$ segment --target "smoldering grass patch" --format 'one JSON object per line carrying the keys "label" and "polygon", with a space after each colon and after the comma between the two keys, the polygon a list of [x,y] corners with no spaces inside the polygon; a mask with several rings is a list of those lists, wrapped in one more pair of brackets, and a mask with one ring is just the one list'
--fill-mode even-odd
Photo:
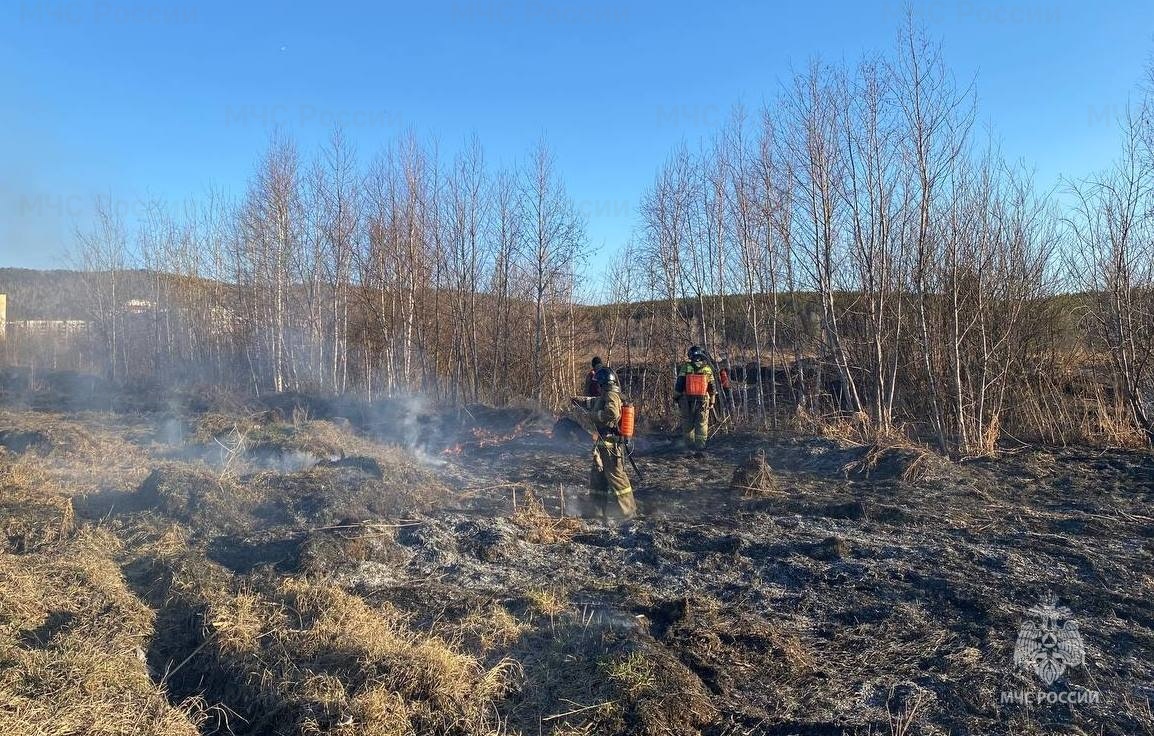
{"label": "smoldering grass patch", "polygon": [[153,468],[133,490],[82,499],[84,516],[98,519],[106,515],[155,511],[193,527],[199,534],[243,534],[282,526],[287,532],[302,531],[340,524],[365,523],[407,517],[412,513],[426,509],[449,495],[448,488],[427,470],[414,465],[401,449],[379,447],[357,447],[374,455],[347,456],[355,462],[323,462],[295,472],[264,470],[244,472],[224,472],[208,465],[168,460]]}
{"label": "smoldering grass patch", "polygon": [[307,575],[322,576],[338,581],[351,580],[362,580],[373,573],[379,578],[382,573],[401,568],[412,558],[414,552],[397,543],[396,534],[399,529],[417,525],[421,521],[400,521],[393,524],[369,521],[313,530],[306,533],[299,546],[297,561],[299,571]]}
{"label": "smoldering grass patch", "polygon": [[448,457],[432,454],[424,445],[386,438],[381,439],[358,431],[347,421],[307,419],[299,416],[295,421],[284,421],[264,415],[236,416],[210,414],[199,418],[191,443],[168,452],[170,459],[205,463],[235,475],[261,470],[289,473],[306,470],[319,465],[357,467],[379,478],[389,469],[394,471],[397,466],[418,464],[429,469],[448,464]]}
{"label": "smoldering grass patch", "polygon": [[[995,731],[1000,718],[1022,734],[1041,733],[1037,712],[997,711],[997,692],[1027,686],[1033,675],[1012,670],[1012,641],[1035,587],[1046,582],[1063,588],[1092,646],[1093,673],[1103,691],[1150,669],[1127,654],[1146,639],[1138,626],[1147,618],[1139,592],[1152,586],[1142,539],[1151,525],[1140,503],[1148,486],[1149,455],[1053,450],[960,464],[948,479],[904,482],[898,473],[843,478],[839,468],[863,447],[839,448],[829,439],[766,443],[766,437],[730,437],[732,445],[706,461],[715,473],[698,506],[631,526],[534,545],[533,529],[551,524],[558,499],[539,479],[530,483],[545,508],[525,511],[528,529],[513,521],[508,490],[517,473],[584,474],[584,463],[552,457],[539,440],[513,444],[506,464],[435,472],[416,466],[408,450],[370,443],[362,452],[354,443],[364,437],[341,425],[319,428],[338,437],[347,462],[326,461],[303,471],[246,470],[224,480],[245,485],[235,528],[226,532],[210,512],[221,509],[219,470],[197,463],[163,463],[199,473],[207,490],[191,505],[175,491],[168,502],[129,513],[123,496],[111,513],[69,515],[70,474],[85,468],[134,494],[156,464],[129,422],[112,425],[104,417],[59,418],[86,425],[98,444],[61,444],[46,454],[0,452],[0,492],[10,501],[4,508],[37,530],[24,533],[20,559],[57,561],[64,555],[112,560],[155,615],[151,632],[133,657],[158,694],[158,703],[205,721],[205,730],[410,734],[437,731],[434,699],[422,693],[460,676],[492,678],[458,697],[475,701],[484,692],[491,721],[473,721],[471,706],[457,704],[461,736],[491,732],[689,734],[762,721],[782,733],[888,732],[891,718],[914,722],[909,731]],[[284,587],[288,580],[358,598],[408,653],[383,661],[336,632],[358,617],[330,596],[302,608],[346,612],[319,628],[316,615],[298,616],[302,604]],[[733,464],[762,446],[787,494],[743,500],[724,486]],[[80,650],[78,615],[48,606],[17,631],[17,646],[68,646]],[[1150,720],[1140,703],[1124,701],[1109,712],[1090,706],[1072,715],[1082,729],[1095,719],[1121,732],[1141,733]],[[445,483],[479,490],[465,509],[419,507]],[[715,712],[698,711],[710,725],[693,725],[664,694],[703,694]],[[255,565],[221,564],[223,547],[263,549]],[[919,703],[904,695],[908,682],[936,695]],[[832,536],[849,544],[848,553],[820,553]],[[139,469],[101,455],[124,447]],[[370,642],[380,635],[354,622],[349,634]],[[1116,592],[1104,596],[1080,591],[1103,580]],[[280,436],[311,432],[304,417]],[[283,550],[301,564],[272,566]],[[39,600],[16,588],[17,607]],[[707,506],[729,502],[737,517]],[[693,597],[686,613],[668,603]],[[302,562],[313,544],[315,565]],[[269,653],[268,646],[288,647],[288,653]],[[85,587],[84,597],[108,600]]]}

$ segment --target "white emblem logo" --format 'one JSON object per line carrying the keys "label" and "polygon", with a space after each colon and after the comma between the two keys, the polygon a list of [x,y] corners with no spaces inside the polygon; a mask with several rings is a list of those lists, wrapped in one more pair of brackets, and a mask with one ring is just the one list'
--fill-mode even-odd
{"label": "white emblem logo", "polygon": [[1014,663],[1017,667],[1032,668],[1045,685],[1050,686],[1063,675],[1068,668],[1081,666],[1085,659],[1085,649],[1077,624],[1068,608],[1058,606],[1056,598],[1052,596],[1028,611],[1038,619],[1026,619],[1020,628],[1014,652]]}

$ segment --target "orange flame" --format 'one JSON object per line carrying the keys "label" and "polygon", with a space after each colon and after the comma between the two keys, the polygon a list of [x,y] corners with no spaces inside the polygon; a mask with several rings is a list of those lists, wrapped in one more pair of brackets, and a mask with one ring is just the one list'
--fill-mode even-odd
{"label": "orange flame", "polygon": [[500,435],[481,428],[474,428],[472,432],[477,447],[481,448],[510,441],[518,438],[522,433],[519,425],[512,433],[505,435]]}

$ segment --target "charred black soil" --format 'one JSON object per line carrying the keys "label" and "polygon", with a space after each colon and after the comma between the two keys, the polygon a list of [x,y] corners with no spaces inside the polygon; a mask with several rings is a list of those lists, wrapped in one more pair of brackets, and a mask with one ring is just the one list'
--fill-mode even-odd
{"label": "charred black soil", "polygon": [[[722,434],[700,459],[658,433],[637,441],[639,518],[624,523],[595,518],[586,498],[589,438],[569,423],[530,409],[343,413],[313,407],[307,417],[287,409],[253,417],[9,413],[2,416],[7,597],[16,595],[21,564],[29,576],[94,533],[105,541],[80,546],[120,572],[125,607],[142,605],[139,668],[173,710],[157,716],[150,694],[140,695],[158,724],[181,715],[199,733],[552,734],[1154,734],[1154,667],[1154,460],[1147,452],[1041,448],[957,465],[912,448],[864,449],[825,439]],[[1014,665],[1019,631],[1050,595],[1076,619],[1085,657],[1046,686],[1035,668]],[[17,668],[92,612],[82,605],[27,607],[0,605],[0,656]],[[35,682],[0,678],[0,721],[18,725],[18,707],[36,695]]]}

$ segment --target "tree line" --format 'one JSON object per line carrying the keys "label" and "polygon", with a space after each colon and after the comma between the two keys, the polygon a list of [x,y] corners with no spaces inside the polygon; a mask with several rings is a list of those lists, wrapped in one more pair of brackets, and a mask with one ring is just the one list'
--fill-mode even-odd
{"label": "tree line", "polygon": [[[676,357],[690,341],[742,360],[757,387],[742,404],[746,416],[769,427],[785,416],[841,425],[857,437],[915,435],[958,457],[988,453],[1011,436],[1058,441],[1098,439],[1154,442],[1154,199],[1150,185],[1154,167],[1149,100],[1137,105],[1123,125],[1126,143],[1115,167],[1056,192],[1038,192],[1028,171],[1009,162],[977,127],[974,87],[956,82],[936,45],[910,25],[890,54],[853,65],[814,63],[788,81],[778,99],[753,113],[739,107],[712,137],[694,148],[683,144],[665,161],[642,201],[640,230],[615,269],[610,301],[627,304],[640,297],[650,301],[643,318],[632,326],[656,353]],[[1056,194],[1073,195],[1074,205],[1060,209]],[[619,309],[611,340],[624,333]],[[663,387],[657,381],[650,397],[660,404]]]}
{"label": "tree line", "polygon": [[[402,137],[373,158],[363,161],[339,130],[310,158],[303,157],[292,140],[276,137],[258,164],[245,194],[236,201],[216,193],[176,214],[158,203],[148,208],[139,227],[131,231],[116,213],[100,207],[95,227],[78,235],[77,261],[85,276],[84,315],[90,322],[97,367],[115,380],[146,376],[168,383],[221,382],[258,393],[292,391],[361,392],[371,399],[403,391],[455,402],[497,401],[526,396],[542,402],[571,391],[578,327],[575,307],[588,251],[583,219],[567,193],[548,146],[542,141],[514,168],[492,171],[475,139],[449,160],[413,136]],[[125,310],[130,277],[136,310]],[[150,274],[150,287],[141,294],[140,273]]]}
{"label": "tree line", "polygon": [[[729,359],[738,386],[725,408],[737,420],[771,428],[786,421],[836,427],[867,439],[913,435],[956,457],[988,453],[1007,440],[1154,442],[1154,139],[1149,100],[1136,104],[1123,124],[1123,148],[1112,168],[1053,192],[1037,191],[1029,171],[1010,162],[977,124],[974,87],[955,80],[938,47],[910,23],[891,52],[852,64],[814,62],[783,84],[778,97],[754,112],[739,106],[708,140],[674,149],[643,196],[635,235],[605,268],[600,294],[585,289],[590,252],[584,223],[544,142],[513,167],[493,169],[476,139],[450,157],[412,135],[400,138],[374,157],[362,158],[339,130],[310,158],[286,138],[274,138],[239,201],[215,193],[180,214],[154,207],[133,232],[110,211],[78,239],[78,261],[85,273],[92,364],[114,378],[147,375],[170,381],[232,382],[256,392],[310,390],[378,397],[413,391],[447,402],[507,402],[523,398],[556,407],[576,388],[589,355],[599,352],[621,369],[626,389],[658,413],[667,408],[673,367],[691,342]],[[150,312],[126,313],[122,283],[131,268],[151,274]]]}

